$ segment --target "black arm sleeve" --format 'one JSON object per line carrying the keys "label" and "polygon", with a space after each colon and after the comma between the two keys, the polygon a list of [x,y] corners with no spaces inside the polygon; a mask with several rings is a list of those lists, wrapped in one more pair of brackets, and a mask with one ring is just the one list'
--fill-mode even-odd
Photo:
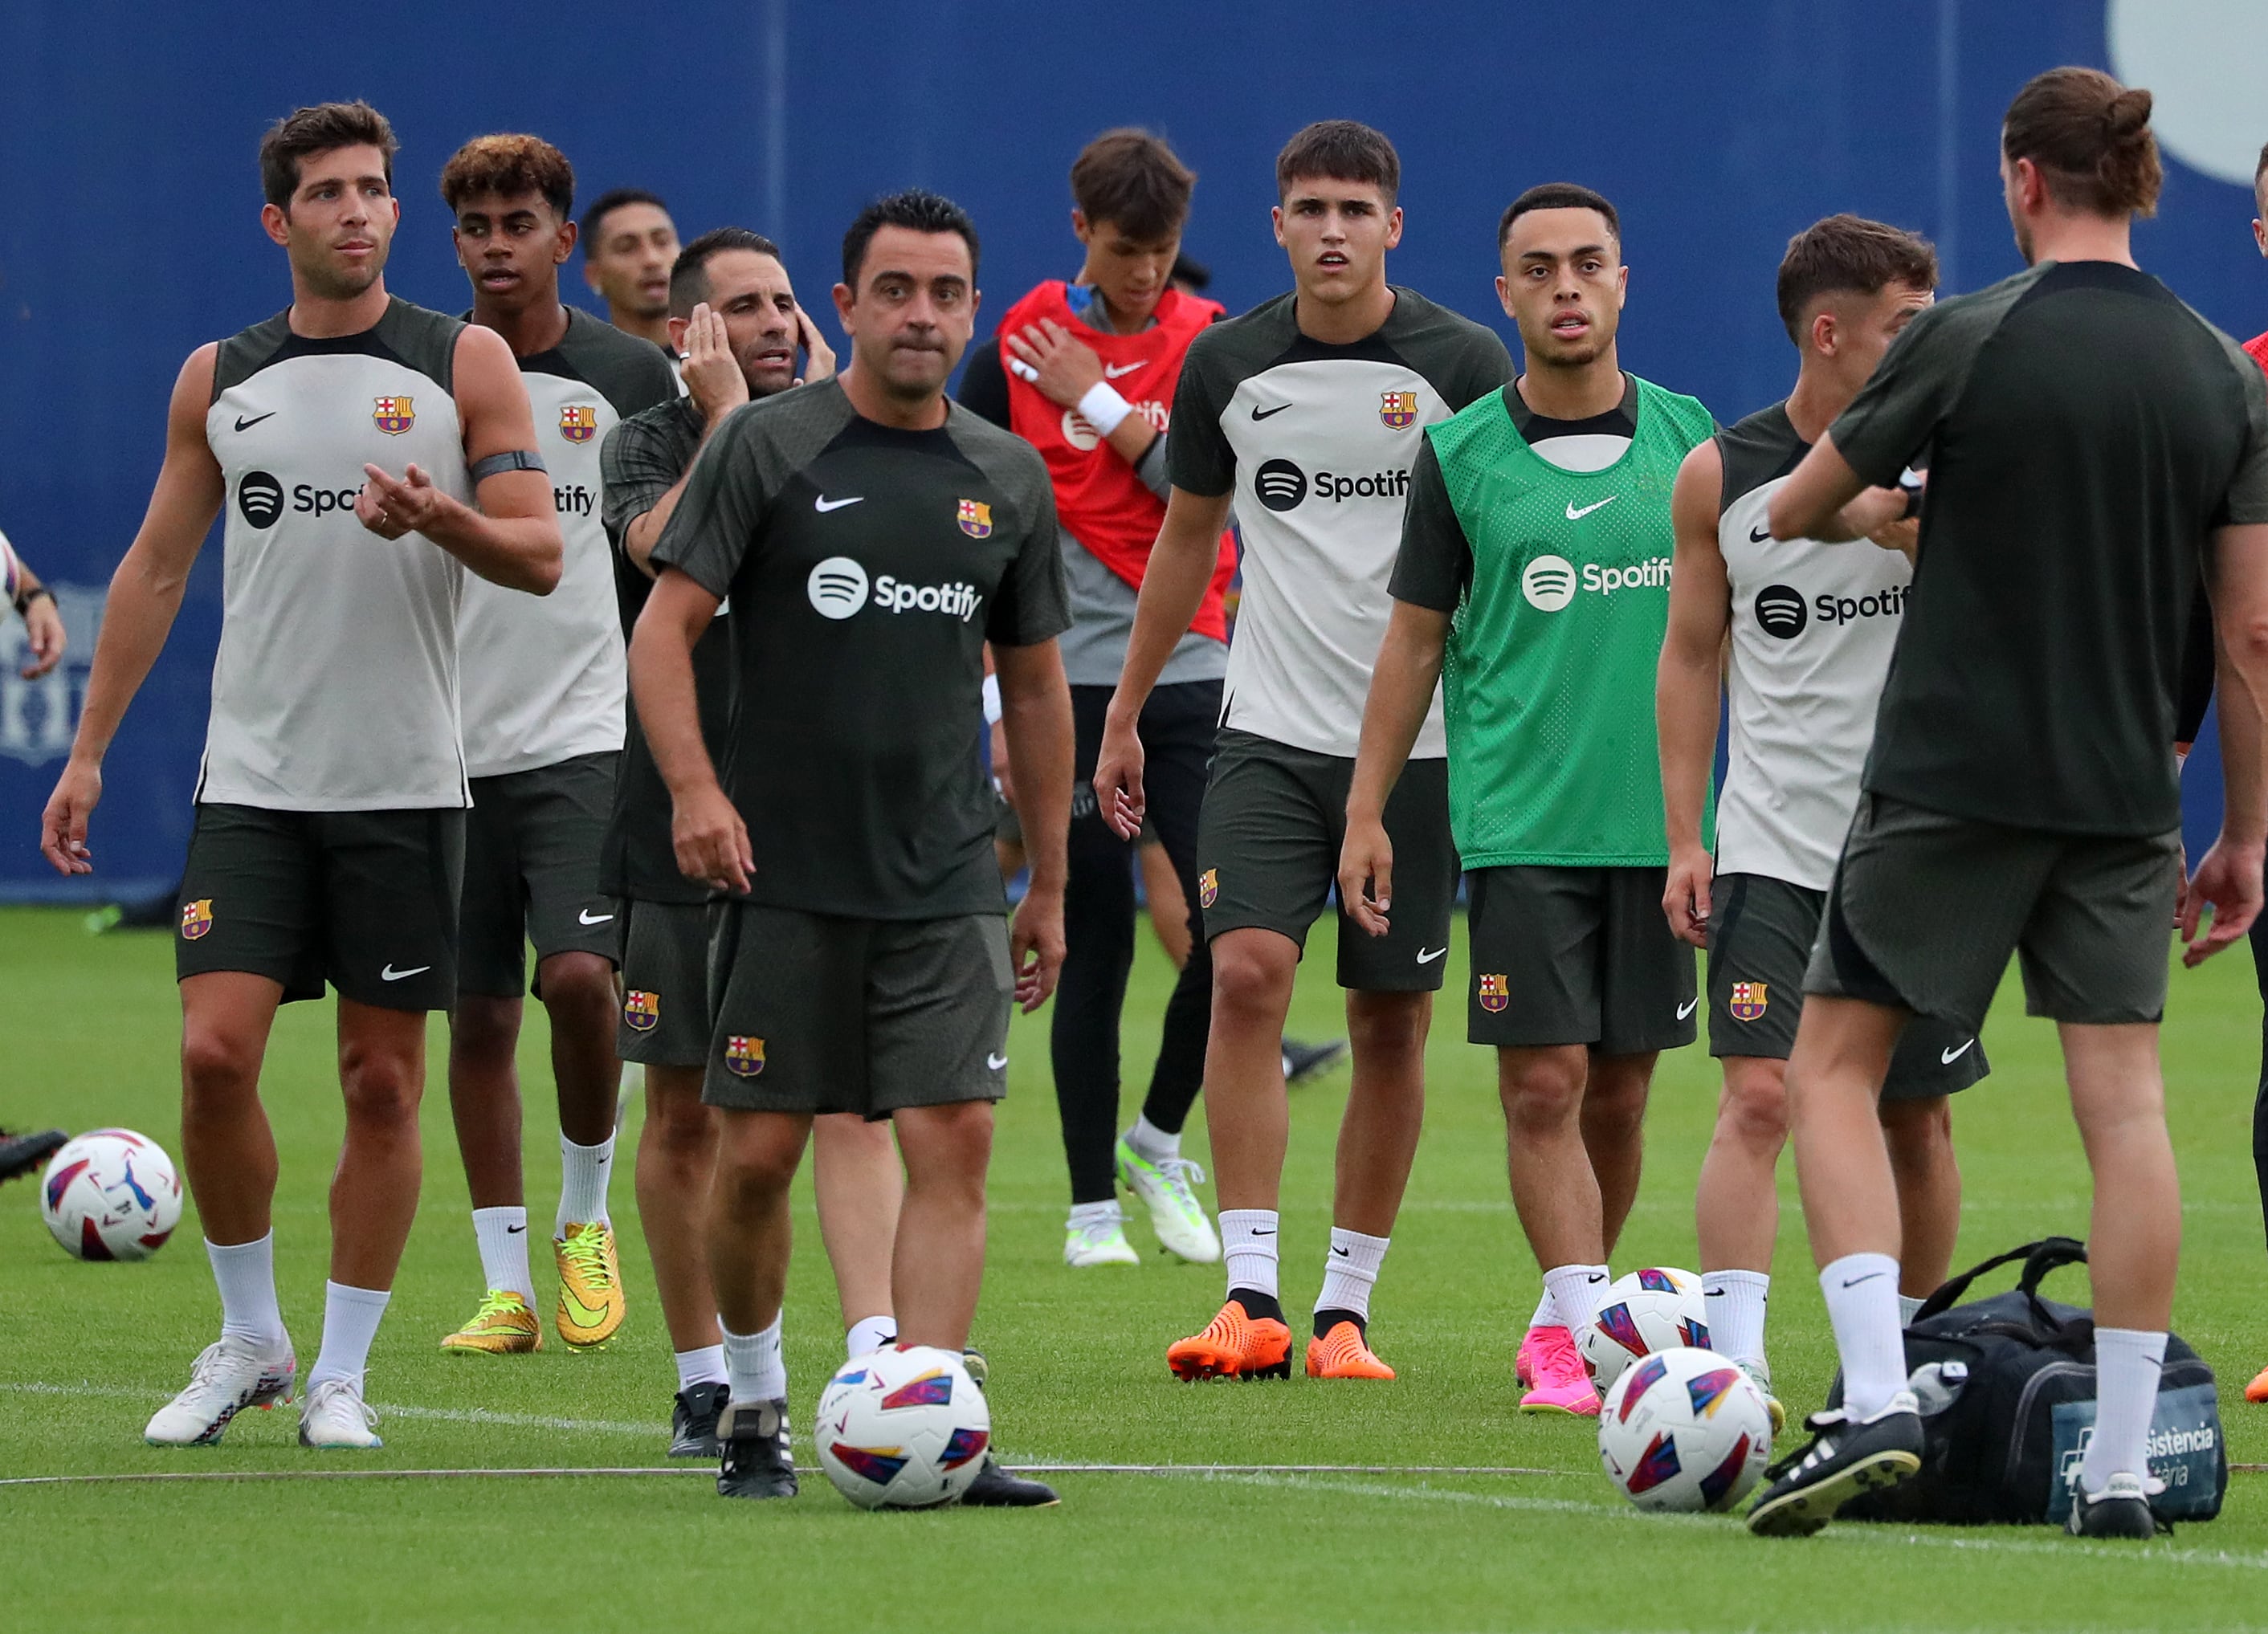
{"label": "black arm sleeve", "polygon": [[1448,496],[1437,453],[1429,437],[1422,441],[1411,470],[1402,539],[1389,587],[1393,598],[1447,614],[1454,614],[1472,580],[1473,557],[1469,538]]}
{"label": "black arm sleeve", "polygon": [[1003,429],[1011,429],[1011,414],[1009,392],[998,336],[976,346],[969,351],[957,399],[967,408]]}

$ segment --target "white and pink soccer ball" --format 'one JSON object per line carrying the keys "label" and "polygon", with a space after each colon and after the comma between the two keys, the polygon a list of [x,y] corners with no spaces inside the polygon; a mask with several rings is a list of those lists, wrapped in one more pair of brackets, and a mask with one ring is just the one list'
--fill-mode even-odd
{"label": "white and pink soccer ball", "polygon": [[1604,1398],[1599,1428],[1599,1455],[1608,1476],[1638,1508],[1661,1511],[1725,1511],[1751,1490],[1769,1461],[1771,1436],[1770,1412],[1763,1394],[1743,1370],[1729,1358],[1706,1349],[1679,1347],[1658,1351],[1625,1369]]}
{"label": "white and pink soccer ball", "polygon": [[814,1434],[821,1467],[843,1496],[860,1508],[927,1508],[959,1499],[979,1473],[990,1444],[989,1405],[958,1354],[932,1347],[885,1348],[850,1361],[834,1376],[821,1397]]}
{"label": "white and pink soccer ball", "polygon": [[168,1153],[145,1136],[122,1129],[103,1129],[79,1135],[58,1150],[48,1162],[41,1181],[41,1214],[50,1233],[68,1254],[85,1261],[137,1261],[148,1258],[164,1245],[181,1218],[183,1188]]}
{"label": "white and pink soccer ball", "polygon": [[1629,1365],[1657,1351],[1678,1346],[1710,1347],[1703,1284],[1693,1273],[1668,1267],[1647,1267],[1625,1274],[1609,1284],[1592,1321],[1576,1332],[1574,1341],[1602,1398]]}

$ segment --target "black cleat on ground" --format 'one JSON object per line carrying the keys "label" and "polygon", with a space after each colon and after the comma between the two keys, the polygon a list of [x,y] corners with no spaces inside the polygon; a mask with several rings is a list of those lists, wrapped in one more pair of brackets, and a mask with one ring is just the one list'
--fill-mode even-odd
{"label": "black cleat on ground", "polygon": [[2171,1526],[2156,1517],[2148,1501],[2148,1483],[2131,1474],[2113,1474],[2099,1493],[2086,1493],[2074,1473],[2072,1486],[2072,1505],[2066,1519],[2067,1533],[2081,1538],[2148,1540],[2172,1531]]}
{"label": "black cleat on ground", "polygon": [[794,1497],[799,1490],[791,1449],[785,1400],[728,1404],[720,1416],[717,1432],[722,1453],[718,1490],[721,1497],[758,1499]]}
{"label": "black cleat on ground", "polygon": [[1839,1409],[1812,1415],[1805,1423],[1815,1437],[1809,1446],[1772,1465],[1767,1473],[1770,1483],[1747,1514],[1749,1531],[1764,1536],[1807,1536],[1822,1528],[1842,1505],[1865,1490],[1893,1485],[1919,1469],[1923,1437],[1917,1401],[1910,1392],[1899,1391],[1890,1402],[1868,1419],[1853,1423]]}
{"label": "black cleat on ground", "polygon": [[668,1457],[716,1459],[723,1455],[718,1434],[718,1421],[729,1399],[729,1386],[720,1383],[697,1383],[677,1394],[673,1409],[672,1439]]}
{"label": "black cleat on ground", "polygon": [[976,1477],[960,1499],[961,1505],[976,1507],[1030,1507],[1055,1505],[1060,1502],[1057,1493],[1046,1483],[1013,1476],[988,1453]]}
{"label": "black cleat on ground", "polygon": [[36,1173],[48,1157],[69,1141],[66,1131],[57,1129],[24,1135],[12,1135],[0,1130],[0,1182]]}
{"label": "black cleat on ground", "polygon": [[1347,1054],[1348,1046],[1344,1040],[1334,1040],[1311,1045],[1285,1037],[1282,1044],[1283,1069],[1287,1086],[1296,1086],[1311,1081],[1326,1071]]}

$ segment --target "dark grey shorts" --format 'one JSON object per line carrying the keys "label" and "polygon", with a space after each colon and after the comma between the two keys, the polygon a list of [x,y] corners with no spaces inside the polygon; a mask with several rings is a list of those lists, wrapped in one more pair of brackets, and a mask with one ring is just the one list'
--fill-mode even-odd
{"label": "dark grey shorts", "polygon": [[[1763,874],[1718,875],[1712,888],[1708,965],[1709,1033],[1711,1055],[1786,1060],[1790,1055],[1801,1011],[1805,974],[1828,894]],[[1938,1098],[1961,1090],[1984,1078],[1990,1068],[1976,1033],[1930,1018],[1920,1018],[1905,1030],[1891,1062],[1881,1095],[1889,1100]]]}
{"label": "dark grey shorts", "polygon": [[[1233,929],[1260,928],[1279,932],[1303,948],[1307,931],[1331,900],[1345,832],[1345,811],[1353,760],[1298,749],[1248,733],[1224,729],[1219,735],[1200,818],[1197,856],[1201,917],[1208,940]],[[1370,937],[1340,909],[1336,976],[1342,989],[1368,991],[1434,991],[1441,985],[1460,867],[1449,825],[1446,760],[1409,761],[1387,804],[1384,823],[1395,850],[1390,929],[1384,938]]]}
{"label": "dark grey shorts", "polygon": [[459,991],[517,998],[528,991],[526,946],[532,941],[538,962],[559,952],[585,951],[619,963],[621,938],[619,902],[599,889],[600,857],[611,813],[619,754],[601,752],[532,769],[471,780],[474,806],[468,815],[459,944]]}
{"label": "dark grey shorts", "polygon": [[622,1061],[666,1067],[699,1067],[707,1062],[712,1033],[707,982],[712,909],[699,903],[660,903],[633,900],[622,903],[623,949],[622,962],[622,1010],[617,1034],[617,1053]]}
{"label": "dark grey shorts", "polygon": [[1981,1026],[2012,953],[2019,955],[2029,1013],[2067,1023],[2097,1025],[2154,1023],[2161,1019],[2167,991],[2169,945],[2180,874],[2179,831],[2142,837],[2073,835],[2006,827],[1948,816],[1869,792],[1859,802],[1805,978],[1806,991],[1854,997],[1937,1018],[1972,1033]]}
{"label": "dark grey shorts", "polygon": [[909,922],[845,917],[737,902],[722,906],[711,946],[711,990],[717,1002],[703,1097],[707,1104],[739,1109],[809,1113],[853,1112],[875,1120],[908,1108],[1001,1099],[1006,1091],[1006,1041],[1013,990],[1005,916],[989,913]]}
{"label": "dark grey shorts", "polygon": [[1666,868],[1524,865],[1476,870],[1468,877],[1471,990],[1468,1036],[1473,1043],[1515,1049],[1587,1045],[1610,1055],[1645,1053],[1689,1044],[1697,1037],[1696,973],[1692,949],[1671,934],[1660,909]]}

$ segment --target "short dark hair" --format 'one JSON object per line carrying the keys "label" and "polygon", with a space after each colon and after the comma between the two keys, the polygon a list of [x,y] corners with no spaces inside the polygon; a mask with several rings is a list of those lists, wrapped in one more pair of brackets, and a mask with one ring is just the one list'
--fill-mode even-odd
{"label": "short dark hair", "polygon": [[571,218],[575,186],[572,166],[560,149],[541,138],[523,133],[478,136],[460,148],[445,166],[438,183],[441,195],[453,213],[459,210],[466,199],[485,194],[508,196],[538,192],[562,222]]}
{"label": "short dark hair", "polygon": [[1934,289],[1940,271],[1934,248],[1926,239],[1903,229],[1848,213],[1839,213],[1824,218],[1792,238],[1778,269],[1777,289],[1778,311],[1791,340],[1800,345],[1802,318],[1810,303],[1823,294],[1847,291],[1874,296],[1894,283],[1925,291]]}
{"label": "short dark hair", "polygon": [[2051,196],[2067,208],[2110,217],[2154,215],[2164,174],[2156,143],[2148,123],[2154,99],[2148,90],[2131,89],[2098,70],[2066,66],[2038,74],[2020,91],[2003,118],[2002,153],[2009,162],[2028,158],[2039,168]]}
{"label": "short dark hair", "polygon": [[689,318],[695,306],[707,299],[711,290],[705,268],[717,254],[731,250],[746,250],[781,260],[779,248],[772,240],[748,229],[729,225],[713,229],[683,247],[673,265],[670,276],[669,298],[671,316]]}
{"label": "short dark hair", "polygon": [[1183,284],[1192,290],[1201,291],[1208,288],[1211,281],[1211,273],[1207,266],[1185,254],[1178,254],[1169,276],[1169,283]]}
{"label": "short dark hair", "polygon": [[1531,187],[1513,201],[1500,217],[1497,244],[1500,254],[1519,217],[1542,210],[1576,209],[1593,210],[1601,215],[1618,248],[1620,242],[1619,215],[1609,200],[1593,189],[1572,182],[1552,182]]}
{"label": "short dark hair", "polygon": [[393,163],[399,144],[386,117],[364,99],[300,107],[272,125],[264,135],[258,151],[265,202],[285,210],[298,184],[301,162],[308,157],[351,146],[376,146],[383,156],[385,178],[391,189]]}
{"label": "short dark hair", "polygon": [[970,256],[972,284],[979,256],[979,241],[975,226],[966,211],[952,201],[925,189],[913,188],[879,198],[862,210],[846,232],[843,246],[843,282],[855,290],[866,252],[878,231],[886,226],[895,226],[926,234],[956,233],[965,240]]}
{"label": "short dark hair", "polygon": [[1075,202],[1090,224],[1108,220],[1133,239],[1150,243],[1178,233],[1186,222],[1196,177],[1162,138],[1146,130],[1128,127],[1106,131],[1084,147],[1070,169],[1070,182]]}
{"label": "short dark hair", "polygon": [[2254,179],[2254,187],[2257,194],[2260,187],[2264,176],[2268,176],[2268,144],[2264,144],[2256,166]]}
{"label": "short dark hair", "polygon": [[1401,168],[1398,155],[1390,140],[1377,129],[1351,120],[1336,119],[1315,121],[1297,131],[1278,153],[1276,169],[1280,200],[1289,196],[1293,182],[1303,178],[1319,178],[1376,185],[1391,208],[1398,195]]}
{"label": "short dark hair", "polygon": [[666,213],[668,209],[664,200],[651,191],[636,188],[617,188],[601,194],[586,210],[579,224],[579,231],[585,240],[592,239],[599,232],[605,217],[616,210],[636,204],[650,205]]}

